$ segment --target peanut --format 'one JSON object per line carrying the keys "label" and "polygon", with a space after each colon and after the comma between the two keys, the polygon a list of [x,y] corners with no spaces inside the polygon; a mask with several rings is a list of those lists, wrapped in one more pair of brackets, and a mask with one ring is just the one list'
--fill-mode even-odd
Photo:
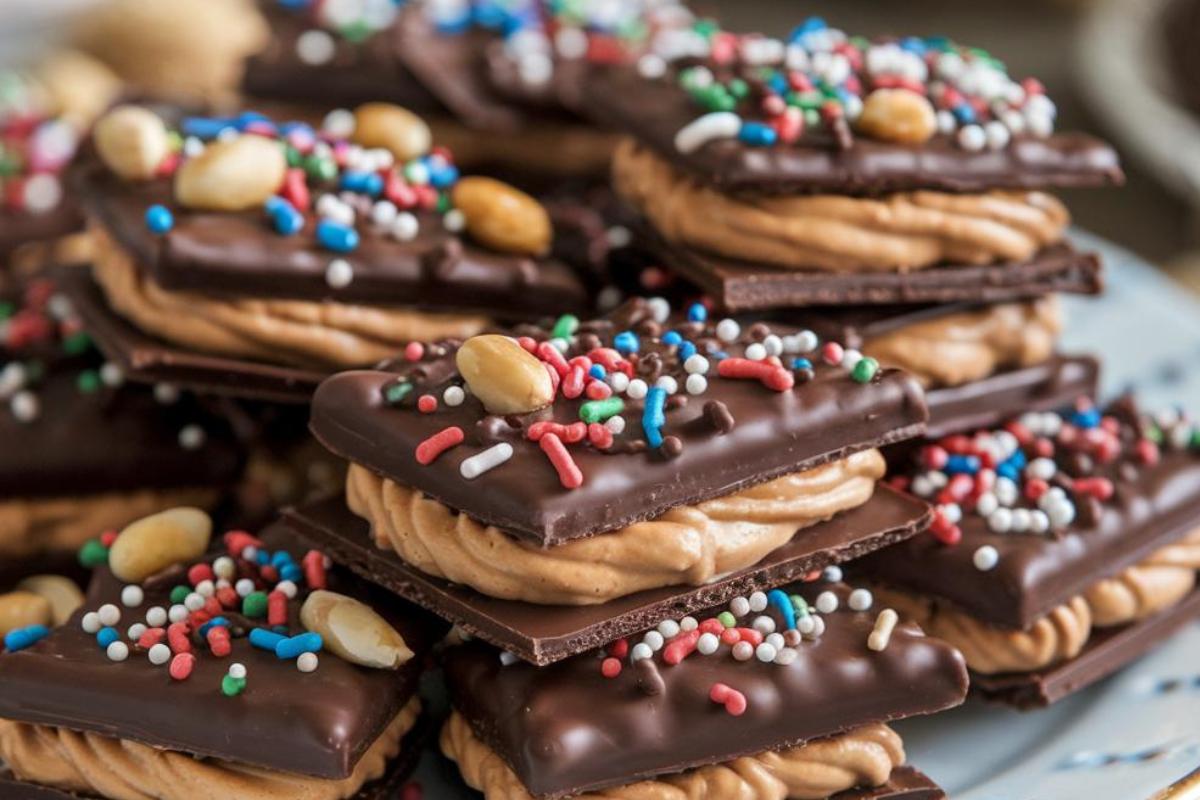
{"label": "peanut", "polygon": [[388,103],[374,102],[362,105],[355,110],[355,130],[352,138],[354,142],[366,148],[381,148],[389,150],[398,162],[405,162],[426,154],[431,149],[432,135],[429,127],[421,117],[402,107]]}
{"label": "peanut", "polygon": [[118,176],[129,181],[145,181],[155,177],[159,168],[169,151],[167,132],[161,119],[148,109],[125,105],[112,110],[97,122],[93,132],[93,138],[96,149],[103,163]]}
{"label": "peanut", "polygon": [[0,636],[4,636],[11,631],[35,625],[50,625],[54,616],[50,602],[45,598],[28,591],[14,591],[0,596]]}
{"label": "peanut", "polygon": [[919,144],[931,138],[937,130],[936,114],[929,101],[917,93],[903,89],[876,89],[869,94],[864,103],[863,110],[856,123],[857,129],[868,136],[885,141],[907,144]]}
{"label": "peanut", "polygon": [[483,404],[490,413],[502,415],[528,413],[550,405],[554,396],[554,389],[544,364],[514,341],[502,335],[487,334],[472,337],[463,342],[456,355],[456,364],[470,390]]}
{"label": "peanut", "polygon": [[544,207],[534,198],[501,181],[482,177],[469,177],[459,180],[452,192],[453,204],[464,214],[467,232],[480,243],[499,252],[533,256],[545,255],[549,251],[553,236],[553,230],[550,218]]}
{"label": "peanut", "polygon": [[245,134],[231,140],[210,143],[202,154],[184,162],[176,173],[174,191],[176,200],[187,208],[216,211],[235,211],[259,208],[279,189],[285,178],[287,163],[283,150],[277,142],[255,135]]}
{"label": "peanut", "polygon": [[212,531],[212,522],[207,513],[197,508],[177,507],[141,519],[130,524],[120,532],[109,551],[109,566],[116,577],[129,583],[137,583],[177,563],[183,563],[200,557],[208,548]]}
{"label": "peanut", "polygon": [[400,633],[372,609],[360,601],[334,592],[319,590],[310,594],[301,609],[300,620],[307,630],[321,635],[324,647],[346,661],[363,666],[380,669],[397,669],[414,657]]}
{"label": "peanut", "polygon": [[71,50],[61,50],[53,53],[38,68],[37,81],[49,96],[57,113],[69,117],[83,126],[89,126],[103,114],[118,97],[123,88],[119,77],[103,63],[79,51]]}
{"label": "peanut", "polygon": [[83,593],[73,581],[63,576],[55,575],[35,575],[25,579],[16,586],[17,590],[31,593],[40,596],[48,601],[52,610],[52,621],[55,626],[63,625],[84,602]]}

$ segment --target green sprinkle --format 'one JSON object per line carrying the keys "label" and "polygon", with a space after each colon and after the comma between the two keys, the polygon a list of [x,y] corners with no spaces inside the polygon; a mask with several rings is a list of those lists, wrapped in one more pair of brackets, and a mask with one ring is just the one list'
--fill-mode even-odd
{"label": "green sprinkle", "polygon": [[288,166],[292,168],[302,167],[304,163],[304,159],[301,153],[293,146],[288,145],[284,147],[285,152],[285,156]]}
{"label": "green sprinkle", "polygon": [[1149,425],[1143,434],[1145,438],[1157,444],[1162,444],[1164,440],[1162,430],[1156,425]]}
{"label": "green sprinkle", "polygon": [[405,379],[399,379],[386,387],[383,392],[385,401],[392,406],[398,406],[414,391],[414,386]]}
{"label": "green sprinkle", "polygon": [[601,423],[625,410],[622,398],[613,396],[602,400],[589,401],[582,404],[579,410],[579,418],[583,421],[589,423]]}
{"label": "green sprinkle", "polygon": [[341,27],[339,30],[340,35],[348,42],[354,44],[360,44],[368,40],[374,34],[375,30],[367,21],[360,21]]}
{"label": "green sprinkle", "polygon": [[580,322],[577,316],[570,314],[563,314],[556,322],[550,334],[551,338],[568,338],[578,330]]}
{"label": "green sprinkle", "polygon": [[24,363],[26,379],[28,383],[36,382],[41,380],[45,373],[45,365],[43,361],[39,359],[30,359]]}
{"label": "green sprinkle", "polygon": [[243,615],[253,619],[265,617],[268,610],[268,596],[266,592],[260,591],[256,591],[245,597],[243,601]]}
{"label": "green sprinkle", "polygon": [[728,85],[728,90],[731,95],[738,99],[743,99],[748,96],[750,89],[748,84],[743,80],[739,78],[733,78]]}
{"label": "green sprinkle", "polygon": [[187,597],[191,594],[191,590],[188,586],[180,585],[173,588],[170,594],[170,600],[172,604],[182,604]]}
{"label": "green sprinkle", "polygon": [[101,543],[99,539],[93,539],[86,542],[80,549],[78,553],[78,559],[81,565],[88,569],[107,563],[109,550]]}
{"label": "green sprinkle", "polygon": [[81,331],[73,334],[65,338],[62,342],[62,348],[63,352],[69,355],[79,355],[88,351],[92,343],[91,338],[85,333]]}
{"label": "green sprinkle", "polygon": [[870,382],[878,372],[880,367],[878,362],[874,359],[870,357],[864,357],[854,366],[851,377],[857,382],[862,383]]}
{"label": "green sprinkle", "polygon": [[1189,446],[1194,449],[1200,447],[1200,428],[1193,428],[1189,441]]}
{"label": "green sprinkle", "polygon": [[86,370],[79,373],[76,382],[77,387],[80,392],[84,394],[92,394],[98,391],[101,387],[101,380],[98,373],[94,370]]}
{"label": "green sprinkle", "polygon": [[305,158],[304,168],[308,176],[316,180],[325,181],[333,180],[336,177],[338,169],[336,164],[332,159],[322,158],[316,155]]}
{"label": "green sprinkle", "polygon": [[246,689],[246,680],[243,678],[236,678],[227,674],[223,677],[221,686],[223,694],[228,697],[234,697],[239,695]]}
{"label": "green sprinkle", "polygon": [[15,304],[8,302],[0,302],[0,320],[6,320],[12,317],[16,310]]}
{"label": "green sprinkle", "polygon": [[720,612],[717,619],[725,628],[731,628],[736,627],[737,623],[736,617],[730,611]]}
{"label": "green sprinkle", "polygon": [[790,600],[796,613],[801,616],[809,616],[809,607],[807,601],[802,597],[798,595],[790,595]]}
{"label": "green sprinkle", "polygon": [[443,191],[438,194],[436,206],[436,212],[444,214],[453,209],[453,200],[448,192]]}

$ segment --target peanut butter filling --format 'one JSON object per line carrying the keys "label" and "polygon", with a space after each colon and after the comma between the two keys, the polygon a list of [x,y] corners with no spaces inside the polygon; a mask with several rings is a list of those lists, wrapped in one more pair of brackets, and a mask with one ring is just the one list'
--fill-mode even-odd
{"label": "peanut butter filling", "polygon": [[[778,751],[770,751],[651,780],[577,795],[574,800],[789,800],[818,800],[855,787],[879,786],[887,782],[894,768],[904,763],[905,755],[900,737],[885,725],[868,725],[845,734]],[[457,764],[467,785],[483,793],[486,800],[533,800],[530,794],[510,767],[474,734],[464,717],[455,711],[443,727],[440,740],[442,752]]]}
{"label": "peanut butter filling", "polygon": [[481,316],[428,313],[410,309],[353,305],[327,301],[245,299],[220,299],[196,293],[164,290],[139,271],[127,253],[100,226],[92,226],[96,254],[92,273],[105,293],[113,310],[146,332],[183,347],[219,355],[315,368],[346,368],[369,365],[393,355],[408,342],[471,337],[489,323]]}
{"label": "peanut butter filling", "polygon": [[0,558],[28,557],[36,554],[74,551],[103,531],[118,529],[137,519],[168,508],[179,506],[211,507],[217,503],[219,491],[207,488],[183,488],[179,489],[155,489],[49,498],[15,498],[0,502]]}
{"label": "peanut butter filling", "polygon": [[1001,370],[1028,367],[1048,360],[1053,354],[1056,340],[1063,326],[1063,318],[1057,296],[1051,295],[1036,300],[998,304],[917,322],[868,338],[861,348],[863,353],[874,358],[885,366],[903,369],[914,375],[925,388],[952,387],[983,379]]}
{"label": "peanut butter filling", "polygon": [[1000,261],[1028,259],[1044,247],[1062,240],[1070,216],[1061,202],[1047,194],[1029,191],[994,191],[982,194],[954,194],[925,191],[895,193],[878,199],[830,195],[760,197],[727,195],[691,179],[648,150],[626,140],[619,145],[613,160],[613,185],[623,198],[641,211],[668,242],[724,257],[788,268],[851,272],[909,271],[944,264],[982,265]]}
{"label": "peanut butter filling", "polygon": [[1088,642],[1093,629],[1134,623],[1179,604],[1195,586],[1196,571],[1200,569],[1200,530],[1196,530],[1177,543],[1158,550],[1138,564],[1127,568],[1114,577],[1097,582],[1081,595],[1073,598],[1038,620],[1027,630],[1017,631],[1000,629],[981,622],[962,611],[902,592],[883,590],[877,596],[920,624],[929,635],[946,641],[961,651],[971,669],[982,674],[992,674],[1036,671],[1076,657]]}
{"label": "peanut butter filling", "polygon": [[357,794],[363,786],[384,776],[389,763],[400,753],[403,736],[415,726],[421,708],[419,699],[414,697],[374,744],[366,751],[350,776],[341,780],[321,779],[217,760],[197,758],[187,754],[67,729],[0,720],[0,756],[20,780],[67,791],[96,795],[111,800],[283,800],[345,800]]}
{"label": "peanut butter filling", "polygon": [[489,596],[545,604],[584,605],[598,604],[646,589],[679,585],[700,586],[726,574],[751,566],[792,539],[798,530],[868,502],[886,466],[878,450],[867,450],[815,469],[778,478],[732,495],[671,510],[659,517],[612,532],[545,549],[485,525],[414,490],[378,476],[363,467],[352,464],[347,479],[347,499],[350,510],[369,521],[378,547],[394,551],[406,562],[425,573],[471,587]]}

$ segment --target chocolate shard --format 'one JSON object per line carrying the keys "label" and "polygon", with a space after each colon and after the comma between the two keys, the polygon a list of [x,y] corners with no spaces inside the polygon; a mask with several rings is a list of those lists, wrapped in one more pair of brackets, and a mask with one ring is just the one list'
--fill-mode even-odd
{"label": "chocolate shard", "polygon": [[290,525],[341,565],[452,622],[465,631],[538,666],[553,663],[646,628],[671,615],[682,616],[750,592],[770,589],[831,565],[851,561],[875,549],[917,534],[929,524],[929,510],[924,504],[880,484],[873,498],[865,505],[801,530],[792,541],[750,568],[699,587],[677,587],[646,591],[595,606],[544,606],[493,598],[424,574],[402,561],[394,552],[382,550],[375,545],[366,522],[349,512],[340,498],[311,503],[285,512]]}
{"label": "chocolate shard", "polygon": [[[512,418],[523,434],[512,439],[512,459],[470,481],[461,475],[462,462],[495,442],[482,440],[479,423],[488,413],[473,391],[458,405],[441,404],[430,414],[414,408],[418,395],[438,397],[462,379],[449,372],[444,383],[422,382],[412,369],[429,370],[424,362],[399,362],[384,370],[344,372],[325,380],[314,397],[311,430],[330,451],[399,483],[419,490],[454,509],[545,546],[613,530],[660,515],[671,508],[730,494],[773,478],[809,469],[856,452],[913,437],[923,431],[927,413],[920,389],[910,375],[884,369],[864,380],[853,379],[847,369],[817,360],[814,379],[797,384],[789,368],[778,362],[738,360],[751,346],[764,347],[747,331],[726,342],[716,336],[717,321],[691,322],[679,316],[659,324],[648,301],[637,301],[608,318],[582,325],[578,332],[600,335],[607,352],[593,353],[641,382],[644,368],[674,382],[678,391],[665,399],[660,426],[645,409],[655,390],[642,397],[616,395],[624,425],[608,448],[571,439],[568,453],[584,478],[578,487],[566,489],[552,461],[540,447],[533,425],[540,423],[581,426],[586,393],[569,400],[560,391],[551,406]],[[728,356],[733,371],[721,378],[721,366],[712,363],[701,395],[685,393],[684,344],[716,361]],[[463,442],[423,466],[415,456],[417,446],[449,427],[463,431]],[[722,402],[737,424],[726,434],[714,428],[704,404]],[[415,391],[396,408],[385,399],[384,391],[398,376],[411,380]],[[761,325],[751,330],[781,342],[797,328]],[[527,327],[514,332],[529,334],[547,348],[550,330]],[[666,458],[653,432],[680,440]],[[562,358],[589,357],[575,344]],[[634,346],[638,349],[622,357],[614,347]],[[782,352],[779,357],[791,361],[796,355]],[[746,377],[733,376],[743,366]]]}
{"label": "chocolate shard", "polygon": [[[97,568],[84,605],[67,623],[27,649],[0,655],[0,718],[90,732],[170,750],[319,778],[338,779],[348,776],[360,758],[415,694],[424,658],[444,628],[419,610],[378,593],[345,573],[330,572],[328,588],[367,601],[397,629],[417,656],[397,670],[367,669],[323,651],[317,672],[302,674],[294,663],[251,645],[243,633],[264,623],[226,611],[233,634],[229,658],[213,658],[196,634],[194,668],[187,680],[172,680],[131,643],[128,661],[112,662],[94,636],[82,630],[82,616],[110,602],[123,610],[122,631],[154,606],[170,607],[169,595],[183,574],[180,566],[144,583],[145,600],[137,610],[124,607],[120,599],[124,585],[106,566]],[[298,562],[304,554],[288,526],[278,523],[262,533],[263,546],[274,552],[287,549]],[[235,697],[222,696],[222,681],[234,661],[247,666],[247,688]],[[292,636],[305,631],[298,619],[304,588],[299,600],[289,603],[288,632]],[[206,563],[226,551],[222,545],[209,552]]]}
{"label": "chocolate shard", "polygon": [[[820,591],[834,591],[841,600],[842,610],[824,614],[825,628],[815,642],[801,641],[788,665],[736,660],[724,646],[710,656],[692,651],[676,664],[659,667],[664,686],[662,693],[648,696],[638,685],[641,674],[628,663],[613,679],[601,674],[601,658],[584,655],[541,668],[519,662],[505,665],[494,648],[477,642],[451,648],[446,653],[446,673],[452,700],[479,738],[509,765],[534,797],[557,798],[795,745],[869,724],[934,712],[959,704],[968,690],[966,668],[958,651],[905,625],[895,628],[884,650],[869,650],[867,643],[879,611],[846,610],[846,587],[823,582],[787,588],[785,595],[799,593],[811,604]],[[709,698],[715,683],[735,688],[748,702],[743,714],[735,716]],[[774,603],[762,612],[781,628],[787,624]],[[664,663],[676,639],[650,657]],[[722,608],[696,616],[707,621]]]}

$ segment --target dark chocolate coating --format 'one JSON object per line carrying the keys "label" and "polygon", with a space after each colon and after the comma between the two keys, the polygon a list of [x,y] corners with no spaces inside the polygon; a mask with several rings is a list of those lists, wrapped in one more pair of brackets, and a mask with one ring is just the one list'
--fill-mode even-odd
{"label": "dark chocolate coating", "polygon": [[1047,706],[1112,674],[1153,650],[1200,616],[1200,590],[1193,590],[1182,602],[1151,617],[1131,624],[1112,628],[1095,628],[1081,653],[1074,658],[1036,672],[987,675],[971,674],[971,691],[990,701],[1027,709]]}
{"label": "dark chocolate coating", "polygon": [[[495,648],[475,642],[446,651],[446,673],[453,702],[475,731],[513,770],[534,796],[555,798],[791,746],[868,724],[930,713],[960,704],[967,690],[967,673],[961,655],[947,644],[924,637],[914,626],[897,626],[885,651],[871,651],[866,645],[879,609],[862,612],[841,610],[825,616],[826,630],[818,640],[800,644],[796,661],[787,666],[734,660],[725,646],[709,657],[695,653],[673,667],[664,664],[660,652],[652,659],[663,682],[663,692],[648,696],[638,685],[638,670],[628,663],[615,679],[602,676],[599,658],[585,654],[541,669],[521,662],[504,667]],[[734,717],[708,698],[714,683],[723,683],[741,692],[749,702],[745,714]],[[811,600],[830,584],[820,582],[787,589]]]}
{"label": "dark chocolate coating", "polygon": [[645,232],[651,247],[664,266],[694,283],[724,309],[736,312],[814,306],[882,304],[999,302],[1037,297],[1053,292],[1097,294],[1103,290],[1102,264],[1095,254],[1078,252],[1065,243],[1044,248],[1027,261],[976,265],[943,265],[906,272],[838,272],[782,268],[725,258],[666,243],[655,233]]}
{"label": "dark chocolate coating", "polygon": [[[314,215],[306,215],[305,229],[292,237],[276,234],[263,210],[231,213],[189,211],[174,203],[169,180],[134,185],[121,181],[94,164],[81,181],[88,209],[156,284],[170,291],[193,291],[215,296],[284,298],[388,306],[415,305],[426,311],[478,311],[513,319],[582,309],[586,302],[584,286],[571,268],[554,259],[538,259],[492,253],[446,231],[438,215],[422,211],[420,232],[412,242],[398,242],[368,224],[360,226],[361,245],[352,253],[338,254],[324,249],[316,242]],[[145,222],[146,209],[155,203],[167,206],[175,216],[175,226],[166,234],[151,233]],[[343,289],[330,289],[324,274],[333,259],[344,258],[353,267],[354,280]]]}
{"label": "dark chocolate coating", "polygon": [[[377,670],[356,666],[324,650],[317,671],[303,675],[293,663],[251,646],[245,636],[234,636],[231,656],[219,659],[210,655],[205,644],[193,643],[197,658],[192,675],[185,681],[172,681],[165,667],[152,667],[145,654],[132,646],[128,661],[115,664],[79,624],[84,613],[106,603],[119,603],[123,584],[103,566],[96,570],[86,605],[63,626],[32,647],[0,656],[0,717],[38,724],[65,727],[193,754],[321,778],[340,779],[349,775],[360,758],[411,698],[438,628],[419,610],[381,594],[371,596],[367,587],[346,574],[331,573],[330,589],[363,598],[393,624],[417,656],[398,670]],[[154,605],[169,606],[169,591],[184,580],[184,573],[167,571],[163,580],[146,584],[146,599],[140,610],[123,609],[122,632]],[[298,562],[303,553],[291,531],[281,522],[264,532],[263,539],[272,550],[287,549]],[[247,666],[247,689],[238,697],[224,697],[220,682],[235,661]],[[297,618],[305,593],[289,604],[291,635],[304,631]],[[236,629],[254,624],[236,614],[226,614]]]}
{"label": "dark chocolate coating", "polygon": [[[435,413],[421,414],[410,404],[398,409],[388,406],[382,391],[397,379],[396,371],[345,371],[323,382],[313,399],[312,432],[335,453],[500,529],[548,545],[612,530],[659,515],[673,507],[730,494],[782,475],[809,469],[867,448],[886,445],[922,433],[927,414],[920,388],[908,374],[884,369],[869,383],[853,382],[845,369],[817,363],[815,376],[782,393],[769,390],[756,381],[718,378],[713,364],[706,393],[696,396],[678,395],[685,404],[666,410],[664,433],[682,441],[682,453],[671,459],[654,450],[624,452],[644,441],[641,424],[643,401],[625,397],[627,428],[609,453],[578,444],[569,451],[585,477],[582,487],[565,490],[545,453],[524,434],[530,423],[546,420],[568,423],[578,420],[579,401],[559,396],[549,408],[519,417],[490,417],[472,393],[458,408],[441,405]],[[430,391],[437,396],[452,382],[460,382],[451,352],[440,358],[398,366],[417,386],[410,399]],[[458,472],[463,460],[503,440],[513,444],[512,460],[470,482]],[[464,444],[450,450],[426,467],[413,456],[418,444],[452,424],[465,432]],[[681,390],[685,379],[674,348],[642,335],[641,363],[661,355],[666,374],[677,375]],[[615,334],[649,320],[640,307],[615,319],[598,321],[591,329],[609,346]],[[705,414],[706,404],[724,402],[736,422],[731,432],[721,434]],[[749,342],[746,331],[739,342],[724,348],[737,356]]]}
{"label": "dark chocolate coating", "polygon": [[28,243],[50,241],[80,231],[83,227],[83,217],[77,203],[65,198],[57,207],[47,212],[34,214],[15,211],[7,208],[0,208],[0,273],[8,267],[8,260],[16,249]]}
{"label": "dark chocolate coating", "polygon": [[653,626],[666,616],[683,616],[758,590],[765,591],[831,565],[853,560],[876,549],[918,534],[928,526],[931,512],[924,503],[880,483],[869,503],[798,531],[794,539],[753,566],[700,587],[674,587],[644,591],[595,606],[548,606],[494,598],[425,574],[403,562],[396,553],[376,547],[366,521],[350,513],[341,497],[313,503],[284,512],[292,526],[341,565],[458,625],[461,629],[541,667]]}
{"label": "dark chocolate coating", "polygon": [[[995,534],[988,529],[986,520],[973,512],[965,512],[961,521],[962,541],[956,546],[944,546],[932,536],[919,536],[863,559],[862,570],[882,583],[950,603],[983,622],[1007,629],[1026,629],[1049,611],[1103,578],[1108,578],[1195,529],[1200,522],[1200,453],[1165,449],[1160,462],[1153,466],[1138,465],[1132,477],[1122,476],[1118,465],[1100,467],[1095,474],[1112,478],[1115,489],[1113,497],[1101,504],[1102,513],[1096,525],[1088,525],[1080,518],[1061,534]],[[997,567],[983,573],[973,566],[973,553],[984,544],[994,547],[1000,556]]]}
{"label": "dark chocolate coating", "polygon": [[958,145],[953,138],[939,133],[922,145],[897,144],[856,136],[850,149],[840,150],[832,140],[815,142],[807,138],[795,145],[751,146],[734,139],[711,142],[689,154],[680,153],[673,142],[678,131],[705,113],[671,77],[660,80],[642,79],[634,66],[590,73],[586,89],[588,104],[595,118],[627,131],[678,167],[721,190],[765,194],[825,193],[867,195],[921,189],[976,193],[993,189],[1034,189],[1058,187],[1090,187],[1121,184],[1124,178],[1115,152],[1108,144],[1084,134],[1064,133],[1041,139],[1026,135],[1015,136],[1009,146],[999,151],[969,152]]}

